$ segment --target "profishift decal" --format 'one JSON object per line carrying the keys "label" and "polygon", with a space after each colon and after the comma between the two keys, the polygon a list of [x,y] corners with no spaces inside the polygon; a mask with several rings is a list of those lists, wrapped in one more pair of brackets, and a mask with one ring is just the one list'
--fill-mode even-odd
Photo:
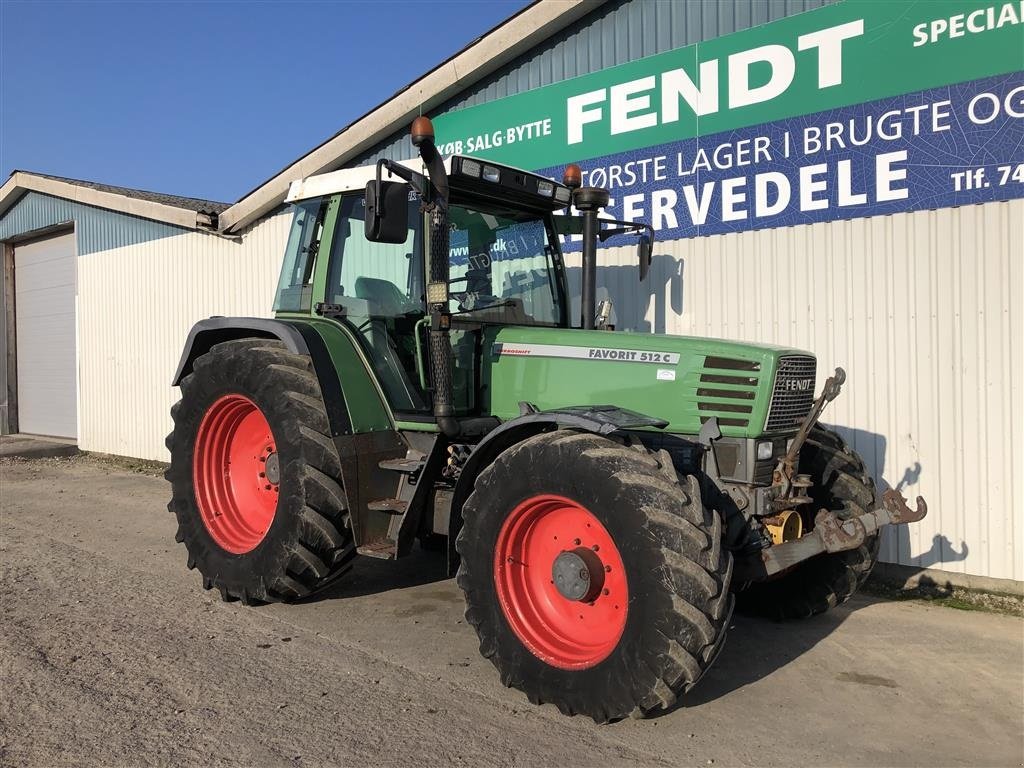
{"label": "profishift decal", "polygon": [[493,353],[495,357],[507,356],[520,357],[540,357],[640,363],[648,363],[666,365],[676,365],[679,361],[679,353],[617,348],[593,347],[523,343],[512,343],[498,342],[493,345]]}

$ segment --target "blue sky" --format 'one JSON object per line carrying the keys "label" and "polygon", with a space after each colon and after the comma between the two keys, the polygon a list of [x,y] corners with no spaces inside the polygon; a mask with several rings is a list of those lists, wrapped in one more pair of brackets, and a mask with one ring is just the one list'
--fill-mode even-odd
{"label": "blue sky", "polygon": [[527,0],[286,2],[65,2],[0,0],[0,182],[16,168],[163,192],[231,202],[527,4]]}

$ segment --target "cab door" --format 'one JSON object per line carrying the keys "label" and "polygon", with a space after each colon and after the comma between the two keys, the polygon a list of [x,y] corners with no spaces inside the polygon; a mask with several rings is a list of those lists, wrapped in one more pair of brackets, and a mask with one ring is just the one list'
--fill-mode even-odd
{"label": "cab door", "polygon": [[335,306],[338,318],[354,333],[371,363],[395,417],[423,415],[430,412],[430,398],[425,386],[416,337],[425,316],[422,245],[423,219],[417,200],[410,199],[408,206],[408,236],[405,243],[397,244],[370,242],[365,235],[365,196],[361,193],[340,195],[334,221],[327,224],[333,227],[325,278],[324,303]]}

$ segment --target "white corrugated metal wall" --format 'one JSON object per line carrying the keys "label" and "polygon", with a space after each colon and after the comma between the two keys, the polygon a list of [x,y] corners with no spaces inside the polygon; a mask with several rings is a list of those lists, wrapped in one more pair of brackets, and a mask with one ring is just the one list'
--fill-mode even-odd
{"label": "white corrugated metal wall", "polygon": [[[1024,441],[1024,314],[1019,297],[1024,284],[1024,200],[681,240],[657,244],[649,285],[638,284],[633,248],[600,251],[599,296],[606,290],[615,301],[618,328],[789,345],[814,351],[819,361],[819,384],[836,365],[849,373],[842,396],[829,407],[824,420],[840,427],[883,485],[898,486],[910,498],[922,494],[929,503],[929,516],[919,524],[888,530],[883,541],[883,561],[1005,579],[1024,580],[1024,473],[1021,466]],[[578,268],[570,268],[570,279],[578,281]]]}
{"label": "white corrugated metal wall", "polygon": [[178,390],[169,386],[187,335],[194,322],[212,315],[261,316],[270,315],[291,214],[282,214],[263,220],[246,232],[241,243],[196,231],[85,255],[79,258],[80,447],[84,450],[162,461],[169,460],[164,441],[171,428],[170,407],[178,398]]}

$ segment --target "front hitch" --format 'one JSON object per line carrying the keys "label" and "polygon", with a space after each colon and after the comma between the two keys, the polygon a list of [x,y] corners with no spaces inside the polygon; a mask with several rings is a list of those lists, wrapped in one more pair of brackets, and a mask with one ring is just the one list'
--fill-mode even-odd
{"label": "front hitch", "polygon": [[846,551],[858,548],[872,535],[884,526],[918,522],[927,515],[927,504],[920,495],[916,500],[916,509],[911,509],[902,495],[894,488],[883,493],[881,504],[875,508],[857,516],[843,520],[830,510],[820,509],[815,517],[814,529],[801,538],[772,546],[736,563],[736,578],[741,581],[760,581],[780,573],[816,555]]}

